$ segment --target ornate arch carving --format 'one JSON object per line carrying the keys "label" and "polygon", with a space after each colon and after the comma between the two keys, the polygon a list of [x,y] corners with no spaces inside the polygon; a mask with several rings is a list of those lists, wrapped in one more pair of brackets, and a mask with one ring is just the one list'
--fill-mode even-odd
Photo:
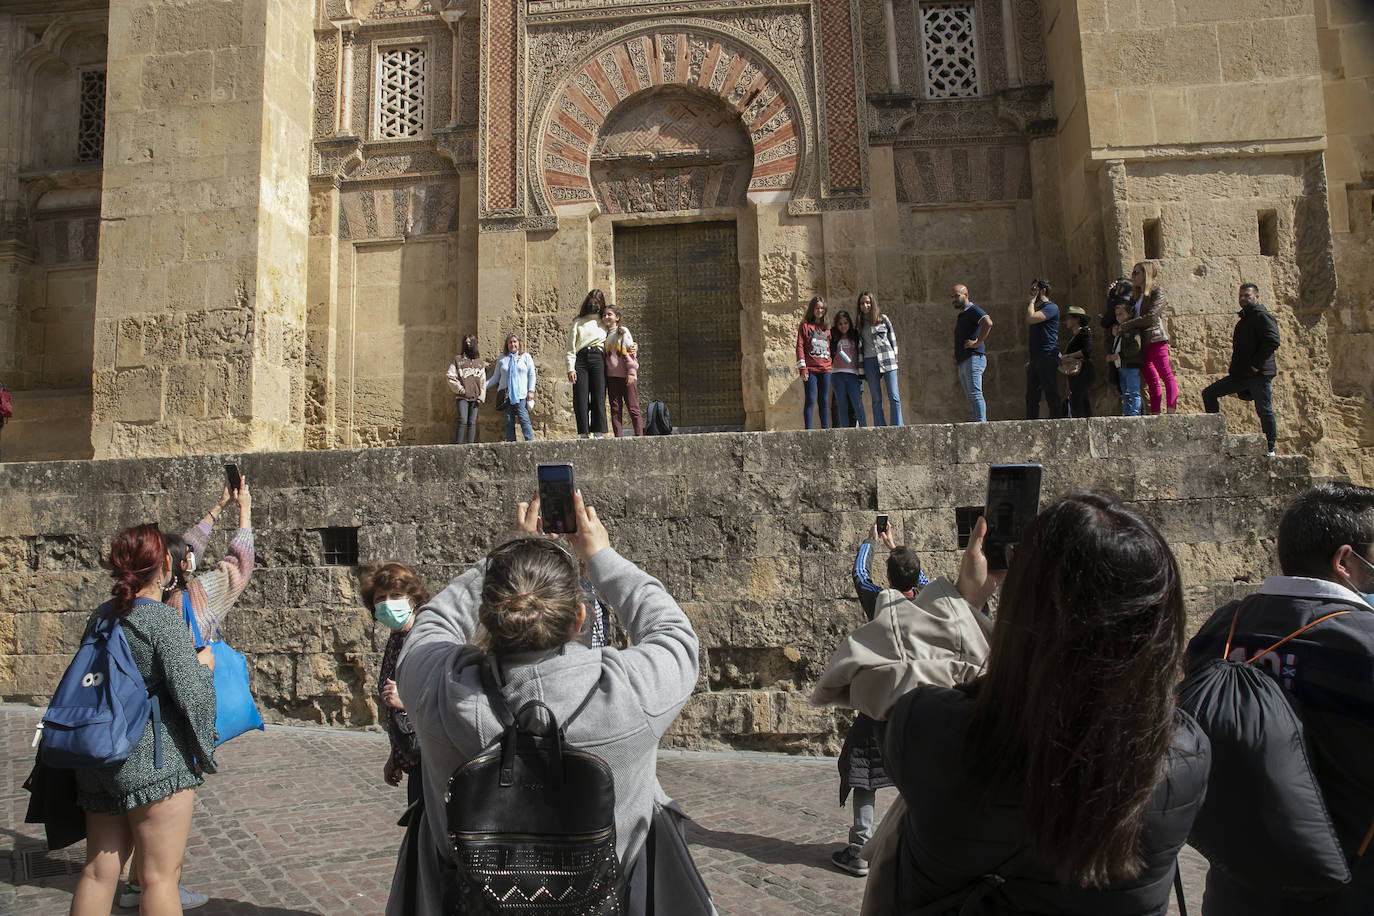
{"label": "ornate arch carving", "polygon": [[805,152],[813,128],[810,111],[770,57],[744,36],[717,23],[691,20],[631,25],[615,31],[567,67],[555,83],[535,121],[535,142],[531,144],[530,174],[540,176],[532,188],[536,213],[551,214],[553,206],[593,202],[595,197],[590,178],[590,158],[599,132],[611,112],[627,101],[663,85],[680,85],[713,98],[738,115],[753,144],[752,176],[748,190],[793,192],[805,187],[810,164]]}

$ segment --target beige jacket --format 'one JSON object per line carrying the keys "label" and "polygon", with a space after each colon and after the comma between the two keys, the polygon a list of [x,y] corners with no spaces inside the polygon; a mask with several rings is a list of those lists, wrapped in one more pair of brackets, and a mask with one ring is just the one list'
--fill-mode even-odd
{"label": "beige jacket", "polygon": [[912,599],[893,589],[884,590],[878,597],[874,619],[851,632],[839,646],[813,692],[811,702],[816,705],[836,705],[854,708],[882,722],[899,698],[922,683],[948,687],[968,681],[981,674],[988,655],[992,622],[966,602],[948,579],[938,578]]}

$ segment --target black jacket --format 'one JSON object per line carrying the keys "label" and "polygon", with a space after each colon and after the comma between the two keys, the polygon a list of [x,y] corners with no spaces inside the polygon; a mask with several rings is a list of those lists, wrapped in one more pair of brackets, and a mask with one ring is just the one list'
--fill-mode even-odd
{"label": "black jacket", "polygon": [[[970,765],[966,734],[975,701],[968,690],[923,686],[903,697],[893,710],[886,729],[884,753],[891,775],[910,808],[901,827],[898,867],[898,913],[906,913],[967,887],[981,876],[995,871],[1006,880],[999,893],[1006,912],[1084,916],[1161,916],[1168,910],[1177,853],[1185,842],[1205,794],[1211,746],[1193,719],[1180,711],[1164,778],[1158,784],[1146,811],[1141,843],[1145,867],[1137,880],[1102,891],[1060,884],[1029,852],[1030,837],[1020,793],[987,789]],[[949,910],[950,916],[959,911],[957,903]]]}
{"label": "black jacket", "polygon": [[1229,376],[1242,378],[1257,375],[1272,377],[1276,375],[1275,352],[1280,345],[1280,337],[1276,321],[1262,304],[1257,303],[1251,307],[1241,309],[1238,313],[1239,319],[1233,331],[1233,345]]}
{"label": "black jacket", "polygon": [[1270,889],[1244,889],[1208,881],[1209,913],[1222,914],[1302,913],[1306,916],[1374,913],[1374,848],[1358,859],[1356,852],[1374,821],[1374,671],[1374,610],[1352,600],[1341,600],[1329,583],[1308,579],[1271,576],[1258,593],[1218,609],[1189,643],[1186,662],[1190,672],[1208,660],[1222,656],[1234,616],[1237,628],[1231,639],[1232,658],[1245,651],[1247,659],[1311,622],[1336,611],[1354,609],[1350,613],[1316,625],[1255,664],[1277,679],[1303,721],[1313,772],[1322,791],[1331,820],[1349,860],[1354,878],[1347,891],[1319,903],[1305,903],[1296,909]]}

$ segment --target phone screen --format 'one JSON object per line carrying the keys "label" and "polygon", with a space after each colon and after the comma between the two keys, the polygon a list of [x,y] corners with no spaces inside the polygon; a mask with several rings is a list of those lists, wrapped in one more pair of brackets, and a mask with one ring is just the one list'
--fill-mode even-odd
{"label": "phone screen", "polygon": [[574,491],[574,476],[572,463],[542,463],[537,466],[537,490],[541,505],[540,513],[544,532],[549,533],[568,534],[578,531],[573,499]]}
{"label": "phone screen", "polygon": [[987,496],[984,510],[988,526],[983,548],[990,570],[1006,570],[1008,563],[1007,549],[1015,546],[1037,513],[1041,487],[1042,467],[1037,464],[990,465]]}
{"label": "phone screen", "polygon": [[878,514],[876,521],[876,526],[879,533],[884,533],[888,530],[889,518],[887,514]]}
{"label": "phone screen", "polygon": [[235,463],[225,463],[226,480],[231,495],[236,492],[241,488],[241,475]]}

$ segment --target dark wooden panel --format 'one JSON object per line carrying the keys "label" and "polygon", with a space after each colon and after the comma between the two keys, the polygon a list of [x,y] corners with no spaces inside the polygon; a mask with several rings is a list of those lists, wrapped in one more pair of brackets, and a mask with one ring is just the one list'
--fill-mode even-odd
{"label": "dark wooden panel", "polygon": [[617,229],[615,236],[616,288],[625,321],[639,345],[639,391],[642,404],[661,399],[669,406],[675,426],[741,427],[745,420],[742,400],[739,280],[736,226],[730,221]]}

